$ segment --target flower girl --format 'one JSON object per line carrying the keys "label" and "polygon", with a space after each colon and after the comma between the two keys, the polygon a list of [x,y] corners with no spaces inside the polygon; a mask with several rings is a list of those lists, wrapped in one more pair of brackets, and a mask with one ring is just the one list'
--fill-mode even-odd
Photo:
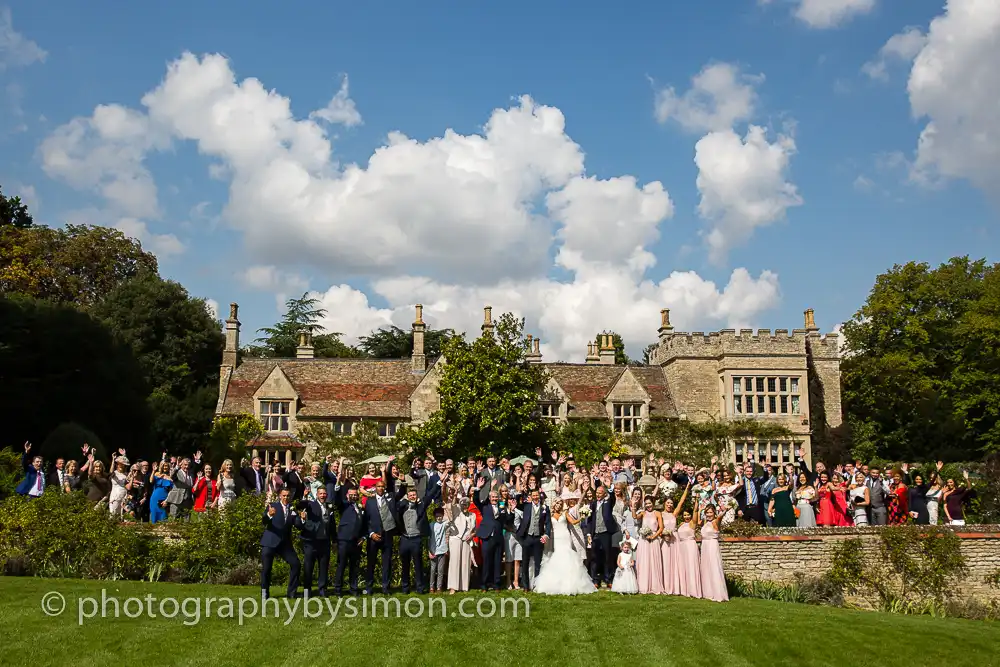
{"label": "flower girl", "polygon": [[638,586],[634,566],[635,562],[631,549],[631,543],[627,537],[621,544],[621,549],[617,561],[617,568],[612,585],[612,591],[623,594],[634,594],[638,593]]}

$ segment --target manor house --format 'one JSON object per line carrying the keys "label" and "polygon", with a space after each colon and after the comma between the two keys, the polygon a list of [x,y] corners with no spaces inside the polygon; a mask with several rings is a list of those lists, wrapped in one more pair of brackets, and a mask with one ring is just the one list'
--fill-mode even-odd
{"label": "manor house", "polygon": [[[711,333],[674,331],[667,308],[661,311],[657,345],[648,366],[616,365],[611,335],[589,345],[584,363],[544,363],[539,340],[529,337],[527,361],[544,366],[549,380],[539,399],[540,415],[555,422],[579,419],[608,419],[617,433],[632,433],[654,419],[707,420],[757,418],[782,423],[793,433],[791,439],[778,442],[735,442],[731,454],[741,462],[752,452],[756,460],[778,464],[794,461],[794,447],[803,446],[808,461],[813,438],[822,437],[841,425],[840,369],[837,333],[820,334],[811,309],[804,311],[804,328],[792,330],[723,330]],[[238,305],[233,303],[225,323],[226,343],[222,359],[217,416],[252,414],[262,421],[266,433],[247,446],[254,454],[284,463],[306,457],[307,445],[296,438],[298,425],[309,422],[327,422],[335,432],[349,434],[360,420],[376,421],[380,435],[391,438],[401,423],[420,424],[440,407],[439,386],[444,360],[424,353],[425,325],[420,304],[412,325],[413,349],[409,359],[341,359],[315,358],[310,333],[302,331],[295,359],[240,359]],[[493,335],[491,307],[484,308],[483,335]]]}

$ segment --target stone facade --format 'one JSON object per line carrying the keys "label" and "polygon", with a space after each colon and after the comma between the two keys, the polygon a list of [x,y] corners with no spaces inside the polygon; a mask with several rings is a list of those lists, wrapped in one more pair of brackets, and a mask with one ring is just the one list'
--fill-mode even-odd
{"label": "stone facade", "polygon": [[[829,571],[835,546],[840,541],[861,536],[863,540],[875,542],[877,529],[861,530],[841,530],[827,532],[818,531],[805,535],[762,536],[749,538],[723,537],[721,548],[725,573],[749,580],[768,580],[778,582],[789,582],[797,576],[818,577]],[[982,597],[1000,598],[1000,592],[985,583],[985,578],[1000,569],[1000,526],[968,527],[960,534],[962,551],[968,565],[968,573],[961,585],[965,593]]]}
{"label": "stone facade", "polygon": [[[542,364],[549,378],[539,401],[543,417],[558,422],[580,419],[609,419],[618,432],[629,433],[656,419],[689,419],[693,420],[757,418],[783,424],[793,433],[791,440],[771,443],[733,443],[732,454],[738,462],[752,453],[757,460],[781,463],[793,460],[795,447],[803,447],[808,461],[813,436],[841,425],[838,334],[819,335],[811,310],[805,311],[805,328],[791,331],[752,330],[686,333],[673,331],[667,309],[661,311],[659,339],[649,366],[615,366],[612,336],[604,334],[598,343],[589,344],[585,363],[544,363],[538,339],[529,339],[528,362]],[[226,324],[226,346],[222,362],[217,416],[251,413],[263,421],[268,435],[254,444],[261,452],[280,451],[285,461],[301,456],[303,444],[293,439],[299,425],[306,422],[328,422],[340,432],[348,432],[358,420],[375,420],[382,434],[391,437],[399,423],[421,424],[440,407],[438,389],[445,359],[427,357],[424,350],[425,325],[420,304],[415,309],[413,354],[408,359],[313,359],[312,332],[302,331],[295,359],[238,359],[239,333],[238,306],[233,304]],[[483,335],[493,335],[491,308],[484,309]]]}

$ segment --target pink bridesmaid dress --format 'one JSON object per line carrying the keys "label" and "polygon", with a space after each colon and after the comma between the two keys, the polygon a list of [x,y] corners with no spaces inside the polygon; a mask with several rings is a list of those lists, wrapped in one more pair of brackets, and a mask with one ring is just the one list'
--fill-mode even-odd
{"label": "pink bridesmaid dress", "polygon": [[[661,549],[659,540],[651,541],[640,535],[637,549],[636,562],[638,586],[639,593],[648,593],[659,594],[663,592],[663,566]],[[658,526],[655,512],[645,512],[642,521],[642,526],[656,532]]]}
{"label": "pink bridesmaid dress", "polygon": [[663,593],[670,595],[681,595],[681,579],[679,543],[677,537],[677,519],[672,513],[662,512],[664,528],[663,532],[664,537],[660,547],[662,559],[663,583]]}
{"label": "pink bridesmaid dress", "polygon": [[719,533],[712,523],[706,522],[701,529],[702,540],[700,569],[701,577],[701,590],[703,598],[719,602],[728,601],[729,599],[725,578],[719,540]]}
{"label": "pink bridesmaid dress", "polygon": [[680,583],[681,595],[696,598],[702,598],[700,562],[698,546],[695,540],[695,531],[686,521],[678,529],[677,533],[679,558],[678,563],[680,574]]}

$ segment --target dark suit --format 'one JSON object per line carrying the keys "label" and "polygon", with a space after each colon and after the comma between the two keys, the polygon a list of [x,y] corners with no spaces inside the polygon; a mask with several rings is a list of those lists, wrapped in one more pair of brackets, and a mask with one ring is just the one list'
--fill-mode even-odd
{"label": "dark suit", "polygon": [[360,543],[364,536],[368,534],[366,516],[359,502],[355,504],[349,503],[347,499],[348,486],[340,486],[335,490],[334,501],[340,514],[340,518],[336,533],[338,553],[334,585],[334,591],[337,596],[342,594],[343,577],[345,566],[349,566],[349,588],[352,595],[358,595],[357,581],[361,549]]}
{"label": "dark suit", "polygon": [[534,558],[534,573],[536,577],[539,573],[543,550],[543,545],[541,541],[542,535],[551,539],[552,530],[551,515],[547,506],[543,503],[539,502],[539,520],[538,525],[539,535],[533,536],[528,534],[535,508],[530,501],[521,506],[523,514],[520,525],[516,533],[522,545],[522,561],[520,575],[522,588],[528,590],[530,586],[529,564]]}
{"label": "dark suit", "polygon": [[265,529],[260,542],[262,549],[262,568],[261,577],[262,597],[269,598],[270,578],[273,561],[276,556],[281,557],[290,567],[290,572],[287,593],[287,597],[294,597],[297,591],[299,580],[300,562],[292,544],[292,529],[296,526],[301,526],[301,522],[292,505],[284,508],[278,501],[267,506],[275,508],[276,512],[273,517],[269,517],[266,509],[263,515],[263,524]]}
{"label": "dark suit", "polygon": [[[424,538],[430,534],[430,529],[427,517],[427,508],[433,495],[433,489],[428,485],[422,498],[413,503],[404,497],[397,500],[400,522],[400,542],[399,553],[401,564],[401,575],[402,593],[410,593],[410,571],[412,562],[415,575],[414,590],[418,593],[426,593],[423,565],[423,548]],[[417,534],[412,536],[406,535],[405,516],[406,512],[411,508],[417,513],[415,522]]]}
{"label": "dark suit", "polygon": [[60,480],[59,470],[58,470],[53,466],[47,474],[45,484],[46,488],[52,487],[62,491],[62,484]]}
{"label": "dark suit", "polygon": [[[395,525],[394,529],[386,530],[383,526],[382,518],[379,509],[379,500],[376,496],[372,496],[367,499],[364,509],[368,536],[367,548],[366,591],[371,595],[374,584],[374,570],[376,561],[380,559],[382,575],[382,592],[388,594],[390,587],[392,567],[393,539],[400,531],[400,521],[397,503],[394,494],[395,480],[389,475],[386,492],[382,498]],[[379,534],[382,539],[376,540],[371,537],[375,534]]]}
{"label": "dark suit", "polygon": [[[734,497],[742,514],[744,519],[765,525],[765,518],[763,502],[761,494],[761,487],[768,478],[763,476],[749,478],[741,477],[743,484]],[[751,494],[748,489],[751,484],[755,492],[752,496],[755,502],[751,504]]]}
{"label": "dark suit", "polygon": [[499,486],[507,481],[507,476],[504,470],[500,468],[494,468],[491,470],[488,468],[484,468],[481,473],[478,473],[472,483],[477,483],[478,478],[482,477],[486,479],[486,483],[475,494],[481,502],[486,503],[489,498],[490,491],[497,491]]}
{"label": "dark suit", "polygon": [[16,488],[16,493],[27,496],[30,491],[37,488],[39,475],[42,477],[44,492],[44,481],[45,479],[44,472],[36,470],[32,464],[36,455],[26,452],[22,456],[22,466],[25,472],[25,476]]}
{"label": "dark suit", "polygon": [[508,513],[497,506],[496,511],[488,501],[482,503],[479,493],[474,493],[473,499],[483,518],[476,531],[476,536],[481,539],[483,561],[481,570],[483,590],[500,589],[501,583],[501,569],[504,543],[503,534],[503,524],[509,520]]}
{"label": "dark suit", "polygon": [[252,467],[241,468],[240,475],[245,485],[244,490],[256,494],[264,494],[266,491],[266,477],[265,472],[262,468],[255,471]]}
{"label": "dark suit", "polygon": [[[591,517],[585,527],[585,534],[591,536],[592,548],[593,552],[590,564],[591,577],[594,583],[599,585],[602,581],[610,586],[616,565],[614,563],[617,546],[612,543],[612,537],[615,533],[619,533],[620,529],[613,514],[613,509],[615,501],[613,495],[606,495],[602,503],[596,500],[591,503]],[[597,533],[597,520],[598,506],[600,508],[605,530]]]}
{"label": "dark suit", "polygon": [[305,483],[300,474],[296,471],[289,471],[284,474],[283,479],[285,487],[289,490],[291,498],[291,502],[294,503],[303,498],[305,487]]}
{"label": "dark suit", "polygon": [[332,503],[336,490],[338,478],[337,473],[332,472],[329,468],[329,464],[324,461],[322,472],[322,478],[325,484],[327,490],[328,498]]}
{"label": "dark suit", "polygon": [[319,595],[323,596],[327,595],[328,573],[331,551],[331,541],[336,529],[336,523],[332,504],[321,505],[318,501],[309,501],[306,518],[301,527],[301,534],[304,557],[304,590],[311,595],[314,566],[318,561],[319,569],[317,590]]}

